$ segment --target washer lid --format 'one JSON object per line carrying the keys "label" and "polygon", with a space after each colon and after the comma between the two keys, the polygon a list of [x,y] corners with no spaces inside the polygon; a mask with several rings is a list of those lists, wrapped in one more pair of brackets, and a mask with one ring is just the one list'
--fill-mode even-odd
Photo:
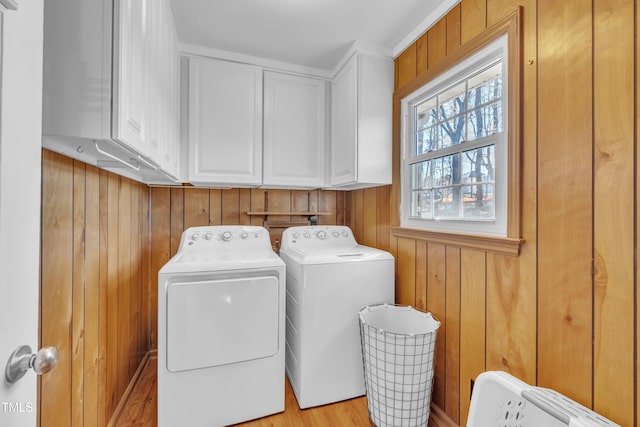
{"label": "washer lid", "polygon": [[183,252],[177,254],[166,264],[160,269],[159,274],[173,273],[194,272],[222,271],[251,269],[273,267],[284,267],[284,262],[270,249],[268,250],[258,250],[242,252],[238,251],[220,252],[222,251],[205,251]]}
{"label": "washer lid", "polygon": [[357,245],[349,247],[324,247],[302,248],[290,247],[286,249],[282,248],[280,252],[284,257],[288,257],[293,261],[303,265],[320,264],[330,264],[356,262],[364,262],[386,260],[393,260],[393,256],[388,252],[362,245]]}

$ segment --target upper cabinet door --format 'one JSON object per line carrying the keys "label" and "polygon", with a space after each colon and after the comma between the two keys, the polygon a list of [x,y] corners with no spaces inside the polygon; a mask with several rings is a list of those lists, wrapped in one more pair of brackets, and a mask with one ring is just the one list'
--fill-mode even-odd
{"label": "upper cabinet door", "polygon": [[262,69],[259,67],[212,59],[189,58],[189,181],[196,184],[207,185],[260,185],[262,176]]}
{"label": "upper cabinet door", "polygon": [[308,78],[273,72],[264,72],[264,169],[263,186],[278,186],[316,188],[324,185],[324,166],[325,152],[327,83],[323,80]]}
{"label": "upper cabinet door", "polygon": [[357,130],[357,82],[357,56],[354,56],[335,77],[332,84],[332,132],[330,156],[331,161],[330,170],[329,185],[334,186],[357,181],[357,145],[358,141]]}
{"label": "upper cabinet door", "polygon": [[117,0],[115,11],[119,19],[114,20],[116,24],[115,39],[115,48],[113,84],[113,98],[112,134],[113,138],[143,153],[148,152],[147,128],[147,81],[146,83],[148,55],[147,56],[149,26],[147,24],[148,14],[147,0]]}

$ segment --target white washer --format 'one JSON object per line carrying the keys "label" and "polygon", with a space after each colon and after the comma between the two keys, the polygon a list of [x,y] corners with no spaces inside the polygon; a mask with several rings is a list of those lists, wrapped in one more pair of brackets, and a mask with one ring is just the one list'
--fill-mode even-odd
{"label": "white washer", "polygon": [[159,272],[158,309],[158,426],[171,427],[182,425],[211,427],[233,424],[284,411],[285,314],[285,264],[272,250],[268,231],[262,227],[228,226],[191,227],[183,233],[178,252]]}
{"label": "white washer", "polygon": [[286,372],[300,407],[306,408],[343,400],[363,395],[365,391],[362,356],[359,330],[358,313],[364,306],[385,303],[394,303],[394,259],[390,253],[357,244],[350,228],[343,226],[288,227],[283,233],[280,255],[286,264],[287,278],[286,284],[287,294]]}

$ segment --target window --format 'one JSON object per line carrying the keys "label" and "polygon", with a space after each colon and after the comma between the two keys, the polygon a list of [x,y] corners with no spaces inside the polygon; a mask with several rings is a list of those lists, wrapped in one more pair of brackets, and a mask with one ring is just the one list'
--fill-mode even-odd
{"label": "window", "polygon": [[505,115],[508,110],[507,35],[503,35],[474,54],[464,59],[416,91],[401,100],[403,122],[402,161],[402,225],[440,231],[507,236],[508,159],[507,122]]}

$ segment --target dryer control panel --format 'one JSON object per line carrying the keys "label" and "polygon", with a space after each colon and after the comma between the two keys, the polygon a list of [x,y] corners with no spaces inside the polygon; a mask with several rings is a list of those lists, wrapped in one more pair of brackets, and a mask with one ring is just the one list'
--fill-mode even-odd
{"label": "dryer control panel", "polygon": [[202,227],[193,227],[189,228],[183,232],[178,252],[203,251],[201,250],[211,251],[222,250],[226,251],[232,248],[239,250],[245,249],[249,251],[254,249],[271,248],[269,233],[264,227],[252,226],[204,226]]}
{"label": "dryer control panel", "polygon": [[301,226],[288,228],[283,232],[282,239],[282,248],[290,247],[299,249],[314,248],[354,247],[357,243],[350,228],[346,226]]}

